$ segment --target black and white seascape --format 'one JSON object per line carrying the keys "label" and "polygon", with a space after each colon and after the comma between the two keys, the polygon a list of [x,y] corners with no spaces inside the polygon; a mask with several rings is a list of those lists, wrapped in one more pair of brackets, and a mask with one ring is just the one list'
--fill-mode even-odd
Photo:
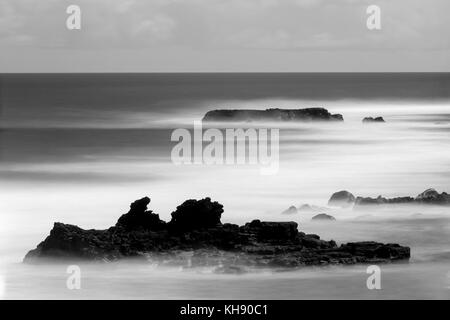
{"label": "black and white seascape", "polygon": [[[336,6],[317,1],[246,1],[242,2],[190,1],[116,1],[112,4],[81,2],[75,7],[47,5],[44,0],[35,12],[50,17],[37,28],[29,28],[27,7],[7,0],[0,3],[0,26],[4,21],[8,31],[0,35],[0,299],[272,299],[450,299],[450,105],[449,42],[441,39],[445,17],[435,10],[448,4],[431,0],[432,11],[411,1],[408,9],[435,22],[424,26],[398,5],[381,0],[374,10],[370,3]],[[377,28],[377,9],[386,17]],[[339,15],[324,19],[333,8]],[[294,23],[293,11],[303,18]],[[62,31],[55,27],[62,21]]]}

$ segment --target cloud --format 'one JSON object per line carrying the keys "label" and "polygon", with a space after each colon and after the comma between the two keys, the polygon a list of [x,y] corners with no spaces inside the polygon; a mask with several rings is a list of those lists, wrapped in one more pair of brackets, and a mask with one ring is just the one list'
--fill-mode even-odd
{"label": "cloud", "polygon": [[175,21],[169,17],[163,14],[159,14],[151,18],[143,20],[139,22],[132,26],[131,35],[134,36],[148,36],[152,39],[161,40],[166,40],[170,38],[176,25]]}
{"label": "cloud", "polygon": [[450,50],[450,25],[446,16],[450,10],[450,2],[446,0],[399,0],[377,0],[377,5],[381,6],[382,31],[369,31],[366,27],[366,6],[373,4],[373,0],[348,0],[336,1],[314,0],[95,0],[76,0],[82,11],[82,30],[73,32],[66,29],[65,24],[67,6],[74,2],[70,0],[0,0],[0,50],[18,51],[27,48],[33,58],[38,56],[32,51],[53,50],[57,48],[62,58],[75,51],[96,55],[107,52],[110,56],[138,50],[144,57],[151,53],[154,61],[159,57],[162,61],[169,56],[178,61],[183,60],[189,54],[200,60],[211,61],[206,55],[219,56],[232,52],[234,57],[246,57],[257,49],[259,54],[277,52],[290,52],[296,55],[301,51],[334,52],[348,52],[353,53],[375,51],[387,53],[397,51],[420,54],[427,51]]}

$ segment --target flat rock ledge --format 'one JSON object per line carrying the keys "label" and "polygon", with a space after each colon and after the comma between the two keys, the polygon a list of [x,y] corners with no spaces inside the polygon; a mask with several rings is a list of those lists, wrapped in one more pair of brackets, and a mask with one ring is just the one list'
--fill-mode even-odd
{"label": "flat rock ledge", "polygon": [[302,122],[321,121],[344,121],[342,114],[331,114],[327,109],[323,108],[286,109],[272,108],[270,109],[261,110],[239,109],[221,109],[208,111],[202,119],[203,122],[244,122],[273,121],[298,121]]}
{"label": "flat rock ledge", "polygon": [[384,263],[410,258],[410,248],[394,244],[384,244],[370,241],[342,244],[338,246],[335,241],[324,241],[317,235],[299,232],[297,222],[265,222],[254,220],[242,226],[219,222],[223,209],[222,205],[207,198],[200,200],[187,200],[172,213],[172,220],[167,223],[159,219],[158,215],[146,209],[151,199],[146,197],[132,203],[129,212],[121,216],[116,225],[106,230],[84,230],[74,225],[55,223],[50,235],[33,250],[29,251],[23,261],[27,263],[35,263],[48,260],[72,260],[113,261],[124,258],[139,258],[171,264],[184,264],[188,262],[189,266],[219,266],[223,272],[239,272],[241,267],[297,267],[313,265],[371,263]]}

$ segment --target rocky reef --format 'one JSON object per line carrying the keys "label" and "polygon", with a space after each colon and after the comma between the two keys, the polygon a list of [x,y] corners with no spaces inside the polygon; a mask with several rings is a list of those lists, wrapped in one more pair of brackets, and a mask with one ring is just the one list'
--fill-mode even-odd
{"label": "rocky reef", "polygon": [[55,223],[47,238],[25,256],[24,262],[30,263],[52,259],[75,259],[109,261],[125,258],[164,259],[162,260],[180,261],[188,254],[190,266],[214,265],[219,266],[224,270],[237,270],[240,266],[261,267],[298,267],[308,265],[379,263],[410,258],[410,249],[396,244],[385,244],[374,242],[361,242],[338,245],[333,240],[327,241],[323,240],[317,235],[299,232],[297,222],[268,222],[254,220],[241,226],[221,222],[221,216],[224,211],[222,205],[207,198],[199,200],[187,200],[172,212],[172,220],[167,223],[161,220],[158,215],[147,209],[151,199],[146,197],[135,201],[130,206],[130,210],[119,218],[116,225],[106,230],[84,230],[74,225]]}
{"label": "rocky reef", "polygon": [[312,218],[313,221],[334,221],[336,220],[333,216],[323,213],[316,215],[313,217]]}
{"label": "rocky reef", "polygon": [[204,122],[250,122],[267,121],[265,122],[280,121],[343,121],[343,116],[339,114],[332,114],[327,110],[323,108],[288,109],[284,109],[272,108],[273,109],[259,110],[240,109],[234,110],[228,110],[224,109],[220,110],[213,110],[206,113],[202,120]]}
{"label": "rocky reef", "polygon": [[435,189],[429,188],[415,197],[408,196],[404,197],[387,198],[380,195],[376,198],[356,196],[347,191],[340,191],[333,194],[328,203],[330,206],[347,207],[354,205],[354,207],[372,205],[381,205],[404,204],[413,204],[436,205],[450,205],[450,195],[445,192],[439,193]]}
{"label": "rocky reef", "polygon": [[361,121],[364,123],[383,123],[386,121],[382,118],[384,117],[366,117]]}

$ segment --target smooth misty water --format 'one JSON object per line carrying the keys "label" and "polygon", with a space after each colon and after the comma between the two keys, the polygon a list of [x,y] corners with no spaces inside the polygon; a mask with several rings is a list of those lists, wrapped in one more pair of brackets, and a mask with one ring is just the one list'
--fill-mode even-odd
{"label": "smooth misty water", "polygon": [[[415,195],[430,187],[450,192],[450,109],[448,76],[392,76],[351,75],[302,77],[218,75],[204,76],[110,76],[24,76],[2,76],[0,132],[0,294],[7,298],[330,298],[449,298],[450,244],[450,209],[442,207],[398,207],[367,211],[323,209],[337,218],[336,223],[310,223],[312,214],[280,215],[288,206],[306,203],[325,206],[332,192],[345,189],[362,196],[400,196]],[[364,240],[400,243],[412,247],[411,262],[382,266],[382,291],[369,291],[366,287],[366,266],[307,268],[292,271],[268,270],[252,270],[242,275],[215,274],[214,268],[201,269],[157,267],[152,263],[126,262],[82,265],[82,291],[66,290],[66,264],[30,266],[21,263],[23,256],[45,238],[55,221],[77,224],[84,228],[107,228],[115,223],[119,215],[127,211],[130,202],[145,195],[152,197],[150,208],[167,221],[176,206],[187,199],[209,196],[225,205],[222,222],[243,223],[254,218],[279,221],[292,220],[299,222],[301,230],[341,242]],[[258,166],[174,166],[170,159],[172,128],[189,127],[207,110],[214,108],[295,108],[319,106],[344,115],[345,123],[284,125],[280,131],[280,167],[277,175],[261,176]],[[387,120],[385,124],[362,125],[363,116],[381,116]]]}

